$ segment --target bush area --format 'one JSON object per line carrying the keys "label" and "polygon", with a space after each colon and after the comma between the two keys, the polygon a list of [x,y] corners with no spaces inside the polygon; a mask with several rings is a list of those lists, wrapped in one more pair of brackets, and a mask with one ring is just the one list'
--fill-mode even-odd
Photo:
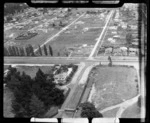
{"label": "bush area", "polygon": [[85,103],[80,104],[81,109],[82,107],[81,112],[81,117],[88,118],[95,118],[102,117],[104,116],[100,113],[98,111],[93,104],[89,102],[85,102]]}
{"label": "bush area", "polygon": [[15,115],[15,117],[29,117],[27,118],[34,117],[43,117],[46,112],[51,108],[54,107],[52,106],[59,107],[64,101],[65,97],[63,93],[63,90],[56,88],[56,84],[54,83],[53,82],[51,77],[51,79],[47,79],[47,75],[43,73],[40,69],[37,71],[36,76],[32,79],[28,74],[27,76],[25,72],[20,73],[16,68],[11,68],[13,67],[9,66],[9,71],[6,77],[4,77],[4,83],[6,83],[6,87],[8,87],[14,95],[14,99],[12,101],[12,111]]}

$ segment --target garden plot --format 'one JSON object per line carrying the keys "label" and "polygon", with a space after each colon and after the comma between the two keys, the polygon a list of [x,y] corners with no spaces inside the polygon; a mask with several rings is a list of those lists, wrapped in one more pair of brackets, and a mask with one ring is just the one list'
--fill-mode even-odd
{"label": "garden plot", "polygon": [[95,78],[94,80],[95,86],[95,90],[92,95],[91,97],[91,101],[96,107],[99,110],[105,109],[107,107],[115,105],[120,103],[126,100],[130,99],[134,97],[138,94],[138,87],[137,78],[137,74],[135,69],[130,67],[116,66],[109,67],[107,66],[99,66],[101,67],[97,67],[95,71],[92,71],[96,74],[92,77],[92,79],[89,78],[89,81],[93,82],[93,78]]}

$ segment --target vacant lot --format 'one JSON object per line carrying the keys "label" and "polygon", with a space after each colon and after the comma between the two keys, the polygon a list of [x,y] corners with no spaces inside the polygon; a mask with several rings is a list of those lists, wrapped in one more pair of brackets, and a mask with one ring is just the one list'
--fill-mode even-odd
{"label": "vacant lot", "polygon": [[[137,77],[136,70],[133,68],[129,67],[115,66],[111,67],[105,66],[99,66],[101,67],[97,67],[96,70],[93,71],[95,74],[92,79],[88,79],[90,80],[88,81],[94,81],[96,90],[93,94],[91,99],[92,101],[99,110],[101,110],[107,107],[118,104],[124,101],[125,100],[130,99],[134,97],[138,94],[137,87],[138,87],[138,83],[136,81]],[[94,78],[96,79],[93,80],[93,78]]]}
{"label": "vacant lot", "polygon": [[134,104],[126,109],[123,113],[121,117],[122,118],[140,118],[141,117],[140,114],[141,116],[141,111],[139,105],[138,107],[137,103]]}

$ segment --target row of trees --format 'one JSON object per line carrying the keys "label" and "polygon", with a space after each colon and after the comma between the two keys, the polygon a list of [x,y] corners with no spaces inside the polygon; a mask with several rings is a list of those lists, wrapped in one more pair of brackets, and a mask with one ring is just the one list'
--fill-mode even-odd
{"label": "row of trees", "polygon": [[[59,106],[63,103],[65,98],[64,97],[63,90],[56,88],[56,84],[52,81],[53,79],[53,75],[49,75],[45,74],[41,71],[41,69],[38,70],[35,77],[33,78],[32,78],[24,72],[21,74],[16,68],[12,68],[11,66],[7,69],[9,69],[9,71],[6,77],[4,77],[4,83],[6,83],[6,87],[10,89],[13,92],[14,96],[14,100],[12,100],[12,110],[15,115],[15,117],[44,117],[44,114],[53,106]],[[52,79],[47,79],[50,78]]]}
{"label": "row of trees", "polygon": [[[54,53],[52,48],[49,44],[49,46],[44,45],[41,49],[41,47],[42,46],[38,45],[38,49],[35,53],[33,46],[30,44],[29,44],[25,47],[12,46],[4,47],[4,56],[54,56]],[[69,54],[66,50],[66,49],[64,50],[63,48],[63,54],[60,54],[60,51],[56,52],[55,54],[56,56],[60,56],[63,55],[68,56]]]}
{"label": "row of trees", "polygon": [[[34,49],[32,45],[30,44],[26,46],[25,48],[23,47],[12,46],[4,47],[4,56],[44,56],[42,55],[49,56],[47,55],[53,56],[53,51],[51,46],[49,45],[48,49],[45,44],[43,47],[44,48],[42,49],[39,44],[38,49],[35,53],[34,50]],[[43,53],[42,51],[43,50]]]}

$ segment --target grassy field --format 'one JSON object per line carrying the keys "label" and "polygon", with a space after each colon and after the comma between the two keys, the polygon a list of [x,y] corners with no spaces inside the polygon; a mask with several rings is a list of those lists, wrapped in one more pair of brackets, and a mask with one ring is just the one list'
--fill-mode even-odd
{"label": "grassy field", "polygon": [[9,65],[4,65],[3,69],[4,67],[4,72],[7,68],[8,70]]}
{"label": "grassy field", "polygon": [[103,117],[108,118],[116,117],[116,114],[119,109],[120,108],[114,108],[114,109],[106,111],[107,112],[102,113]]}
{"label": "grassy field", "polygon": [[5,87],[5,88],[3,92],[3,115],[5,118],[9,118],[14,117],[14,113],[13,115],[11,105],[11,101],[13,98],[13,94],[9,89]]}
{"label": "grassy field", "polygon": [[99,36],[102,30],[102,28],[92,28],[85,32],[83,32],[83,29],[79,26],[76,27],[78,28],[74,30],[74,29],[69,30],[68,29],[69,33],[65,33],[65,32],[61,34],[51,42],[46,45],[51,45],[54,53],[54,55],[59,51],[62,56],[64,50],[68,47],[71,47],[75,45],[83,45],[81,44],[94,45],[96,42],[96,40]]}
{"label": "grassy field", "polygon": [[140,108],[137,104],[136,102],[135,104],[134,104],[126,109],[123,113],[121,117],[122,118],[140,118],[141,113]]}
{"label": "grassy field", "polygon": [[[99,110],[101,110],[107,107],[118,104],[124,101],[125,100],[130,99],[134,97],[138,94],[138,89],[137,91],[138,84],[139,83],[135,82],[137,76],[136,71],[135,69],[127,67],[116,66],[110,67],[106,66],[97,67],[97,68],[95,72],[95,75],[93,76],[95,84],[96,91],[92,96],[92,101]],[[90,78],[89,81],[91,81]],[[92,80],[93,82],[93,79]]]}
{"label": "grassy field", "polygon": [[99,15],[93,15],[87,14],[82,18],[79,20],[85,23],[82,24],[82,26],[87,27],[103,27],[105,23],[105,19],[106,15],[103,19],[100,19]]}

